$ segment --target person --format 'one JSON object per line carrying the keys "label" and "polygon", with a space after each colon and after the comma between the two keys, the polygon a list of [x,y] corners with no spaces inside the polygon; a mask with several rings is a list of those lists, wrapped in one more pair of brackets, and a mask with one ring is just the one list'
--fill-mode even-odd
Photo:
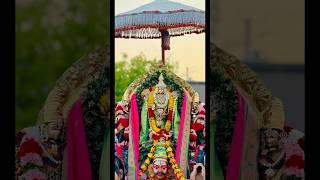
{"label": "person", "polygon": [[124,165],[120,158],[119,159],[116,155],[115,157],[114,165],[115,169],[115,180],[125,180],[125,170]]}
{"label": "person", "polygon": [[200,163],[199,163],[195,165],[193,170],[190,176],[190,180],[204,180],[206,176],[205,175],[204,166]]}

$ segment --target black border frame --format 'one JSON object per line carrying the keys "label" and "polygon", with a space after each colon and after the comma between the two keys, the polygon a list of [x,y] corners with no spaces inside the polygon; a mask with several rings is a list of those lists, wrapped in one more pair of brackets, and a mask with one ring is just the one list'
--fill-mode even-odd
{"label": "black border frame", "polygon": [[206,179],[209,180],[210,178],[210,89],[211,85],[210,76],[210,4],[211,0],[205,0],[205,20],[206,24],[205,35],[205,96],[206,100],[205,100],[206,120],[206,124],[205,128],[206,132],[206,146],[205,144],[206,159],[205,163],[206,167]]}
{"label": "black border frame", "polygon": [[309,34],[311,33],[310,24],[310,10],[312,6],[310,5],[310,1],[304,1],[305,3],[304,15],[305,15],[304,21],[305,33],[305,47],[304,58],[305,64],[304,68],[305,82],[305,95],[304,93],[305,99],[305,133],[304,131],[305,139],[304,143],[305,165],[304,169],[305,171],[305,179],[312,179],[311,171],[311,153],[310,142],[312,142],[311,130],[312,128],[310,121],[311,121],[311,100],[310,96],[311,92],[310,86],[311,88],[311,82],[310,77],[312,77],[310,72],[311,68],[311,60],[310,55],[312,58],[311,52],[310,39],[307,39],[311,37]]}
{"label": "black border frame", "polygon": [[115,65],[115,34],[114,30],[115,10],[115,0],[109,0],[110,2],[110,12],[109,16],[110,20],[110,85],[111,83],[110,92],[110,141],[110,162],[111,160],[110,167],[110,179],[115,179],[114,168],[114,164],[111,162],[114,162],[114,148],[115,150],[114,143],[114,138],[115,134],[114,133],[115,125],[114,121],[115,117],[114,108],[115,110],[115,71],[114,73]]}
{"label": "black border frame", "polygon": [[1,148],[2,160],[3,163],[0,163],[1,173],[1,177],[10,177],[4,179],[14,179],[15,177],[15,115],[15,1],[7,0],[9,1],[3,1],[1,5],[2,9],[0,19],[1,24],[0,33],[1,39],[0,58],[1,62],[0,69],[0,78],[1,86],[0,91],[2,103],[1,108],[0,129],[1,145],[6,148]]}

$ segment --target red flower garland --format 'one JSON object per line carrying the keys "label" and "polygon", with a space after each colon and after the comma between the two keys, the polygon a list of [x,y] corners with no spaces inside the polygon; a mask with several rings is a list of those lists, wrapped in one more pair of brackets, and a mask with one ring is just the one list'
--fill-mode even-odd
{"label": "red flower garland", "polygon": [[302,157],[302,156],[297,155],[293,155],[286,161],[285,166],[288,167],[294,167],[299,169],[303,169],[304,167],[304,161]]}
{"label": "red flower garland", "polygon": [[32,139],[34,138],[30,139],[20,145],[20,149],[18,153],[18,157],[19,159],[23,156],[28,153],[34,153],[39,154],[41,155],[43,151],[41,147],[38,142],[34,139]]}

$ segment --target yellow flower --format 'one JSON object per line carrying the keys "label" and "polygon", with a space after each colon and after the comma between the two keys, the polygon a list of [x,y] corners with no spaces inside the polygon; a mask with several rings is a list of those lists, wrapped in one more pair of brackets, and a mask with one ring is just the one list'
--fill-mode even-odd
{"label": "yellow flower", "polygon": [[148,166],[150,163],[150,159],[148,157],[145,161],[145,162]]}
{"label": "yellow flower", "polygon": [[174,172],[176,174],[178,174],[182,171],[179,169],[175,169]]}
{"label": "yellow flower", "polygon": [[175,163],[176,162],[174,158],[170,158],[170,163]]}
{"label": "yellow flower", "polygon": [[165,150],[168,152],[172,152],[172,149],[173,148],[169,147]]}
{"label": "yellow flower", "polygon": [[170,146],[171,144],[171,142],[169,141],[167,141],[165,142],[166,146]]}
{"label": "yellow flower", "polygon": [[158,133],[160,130],[156,125],[156,122],[154,118],[152,118],[150,124],[152,130]]}
{"label": "yellow flower", "polygon": [[150,153],[151,151],[152,153],[155,152],[156,148],[155,150],[155,147],[151,147]]}
{"label": "yellow flower", "polygon": [[142,166],[141,164],[141,169],[144,171],[148,170],[147,169],[147,167],[143,164]]}
{"label": "yellow flower", "polygon": [[169,108],[173,109],[174,103],[174,98],[171,94],[169,100]]}
{"label": "yellow flower", "polygon": [[148,153],[148,157],[151,158],[153,158],[153,154],[152,153]]}
{"label": "yellow flower", "polygon": [[171,128],[171,123],[172,122],[168,121],[167,122],[165,125],[165,128],[168,132]]}
{"label": "yellow flower", "polygon": [[154,146],[156,146],[158,142],[158,140],[154,140],[153,143]]}
{"label": "yellow flower", "polygon": [[153,103],[154,105],[154,91],[151,91],[149,95],[148,102],[148,106],[149,108],[152,107]]}
{"label": "yellow flower", "polygon": [[182,173],[178,173],[180,174],[177,174],[177,176],[179,179],[183,177]]}
{"label": "yellow flower", "polygon": [[175,169],[177,168],[177,164],[172,164],[172,168]]}

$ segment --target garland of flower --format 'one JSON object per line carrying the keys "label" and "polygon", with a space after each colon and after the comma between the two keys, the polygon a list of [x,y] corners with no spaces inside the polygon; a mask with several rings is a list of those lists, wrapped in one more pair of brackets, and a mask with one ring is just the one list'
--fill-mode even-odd
{"label": "garland of flower", "polygon": [[[178,84],[171,78],[167,75],[166,71],[167,70],[163,68],[156,71],[152,74],[148,75],[144,81],[137,89],[136,91],[138,108],[139,110],[139,114],[141,113],[141,109],[143,105],[144,101],[144,99],[142,96],[142,94],[143,90],[148,89],[153,86],[155,86],[158,82],[158,78],[161,72],[163,76],[165,84],[173,91],[176,91],[178,94],[183,95],[183,88]],[[181,113],[181,109],[183,98],[183,96],[178,96],[177,101],[177,105],[178,109],[177,109],[179,114]]]}
{"label": "garland of flower", "polygon": [[[47,165],[44,161],[42,154],[43,153],[43,149],[40,142],[34,137],[29,135],[29,134],[20,131],[17,135],[16,138],[16,173],[16,178],[19,179],[33,179],[35,178],[48,179],[48,176],[45,165]],[[57,175],[60,177],[61,173]]]}
{"label": "garland of flower", "polygon": [[104,139],[105,131],[107,126],[108,114],[102,110],[104,108],[100,107],[108,102],[103,102],[107,99],[106,94],[107,89],[110,88],[109,79],[110,78],[109,73],[109,67],[107,63],[106,64],[98,78],[95,79],[88,84],[88,89],[87,94],[83,98],[82,104],[84,112],[84,120],[89,153],[91,164],[93,179],[99,179],[99,168]]}
{"label": "garland of flower", "polygon": [[165,129],[161,129],[156,126],[156,121],[154,117],[154,114],[152,108],[154,104],[155,100],[154,95],[155,95],[155,91],[153,89],[153,92],[152,90],[148,99],[148,106],[147,104],[148,112],[148,117],[150,121],[150,125],[152,130],[157,133],[162,132],[170,132],[173,116],[174,99],[172,95],[169,95],[169,102],[168,107],[169,111],[168,114],[168,118],[165,125]]}
{"label": "garland of flower", "polygon": [[[173,152],[173,148],[171,146],[171,142],[169,141],[165,141],[166,152],[168,153],[167,157],[168,157],[172,170],[173,168],[174,173],[179,180],[183,180],[185,179],[183,174],[181,170],[176,162],[176,161],[174,157],[175,156]],[[158,142],[158,140],[154,140],[153,142],[153,146],[150,148],[150,152],[149,152],[147,157],[144,162],[140,167],[139,176],[140,176],[147,171],[148,167],[151,163],[151,160],[154,159],[154,153],[155,153]]]}
{"label": "garland of flower", "polygon": [[[141,95],[143,90],[155,86],[158,82],[158,78],[161,72],[164,77],[165,84],[172,90],[178,92],[179,94],[183,94],[182,87],[180,86],[170,78],[169,78],[164,70],[160,70],[148,76],[142,84],[138,87],[136,92],[137,96],[137,101],[139,109],[139,112],[141,112],[141,108],[143,104],[143,98]],[[172,122],[173,118],[175,101],[172,95],[169,96],[169,110],[166,124],[165,125],[165,129],[161,129],[157,128],[152,107],[155,101],[154,96],[154,91],[152,88],[149,96],[147,105],[148,111],[148,116],[152,130],[158,133],[161,132],[169,132],[172,126]],[[185,179],[182,172],[179,168],[175,161],[174,156],[173,150],[171,146],[171,142],[166,140],[166,150],[168,154],[169,161],[174,172],[177,178],[183,180]],[[154,158],[154,153],[156,148],[157,140],[155,140],[146,158],[140,167],[139,175],[141,176],[143,172],[145,172],[150,164],[152,159]],[[182,98],[178,96],[176,103],[180,108],[182,104]],[[179,107],[177,111],[181,110]]]}
{"label": "garland of flower", "polygon": [[[216,113],[216,123],[215,146],[218,158],[220,162],[221,167],[225,175],[226,173],[226,168],[228,164],[230,149],[235,122],[235,117],[238,105],[237,98],[236,90],[231,81],[225,77],[225,73],[222,66],[218,63],[218,59],[223,59],[224,53],[223,51],[213,46],[213,50],[211,59],[213,59],[211,66],[210,78],[214,84],[210,90],[214,95],[214,110]],[[211,114],[215,114],[212,111]]]}

